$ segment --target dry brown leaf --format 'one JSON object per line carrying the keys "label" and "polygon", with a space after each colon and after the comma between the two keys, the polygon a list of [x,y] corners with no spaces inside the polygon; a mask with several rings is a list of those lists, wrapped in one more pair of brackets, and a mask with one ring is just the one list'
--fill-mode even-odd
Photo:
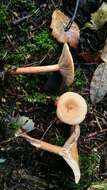
{"label": "dry brown leaf", "polygon": [[78,26],[74,21],[73,23],[69,30],[67,31],[65,31],[65,28],[68,24],[70,20],[70,18],[69,18],[65,15],[64,14],[64,13],[59,10],[56,9],[53,13],[52,18],[51,26],[50,27],[52,30],[52,35],[59,41],[57,42],[65,43],[69,43],[71,47],[72,47],[76,48],[78,44],[80,35],[80,31]]}
{"label": "dry brown leaf", "polygon": [[81,57],[88,63],[94,63],[95,64],[100,62],[101,58],[100,59],[101,53],[100,51],[99,51],[95,53],[89,52],[82,52],[78,55]]}
{"label": "dry brown leaf", "polygon": [[102,51],[101,58],[106,64],[107,62],[107,39],[104,47]]}
{"label": "dry brown leaf", "polygon": [[95,71],[94,75],[91,82],[90,93],[90,97],[93,104],[97,103],[102,100],[102,99],[105,95],[107,92],[107,63],[101,63],[97,68]]}

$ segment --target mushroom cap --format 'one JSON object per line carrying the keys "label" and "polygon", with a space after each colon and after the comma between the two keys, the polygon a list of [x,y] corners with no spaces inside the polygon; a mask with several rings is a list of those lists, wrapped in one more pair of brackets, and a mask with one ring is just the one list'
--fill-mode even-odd
{"label": "mushroom cap", "polygon": [[85,118],[85,116],[87,112],[87,106],[86,102],[82,96],[76,93],[72,92],[67,92],[63,94],[59,97],[57,104],[57,109],[56,114],[57,112],[57,117],[63,122],[70,125],[75,125],[81,123]]}
{"label": "mushroom cap", "polygon": [[73,83],[74,79],[74,65],[73,58],[70,52],[69,47],[67,43],[64,43],[64,44],[61,56],[60,56],[58,64],[59,64],[60,70],[61,73],[63,77],[63,81],[65,82],[66,86],[69,86]]}
{"label": "mushroom cap", "polygon": [[58,42],[63,43],[69,43],[71,47],[76,48],[77,48],[77,46],[79,42],[80,34],[80,30],[77,24],[74,21],[68,31],[64,31],[64,29],[68,24],[70,22],[70,18],[67,16],[61,11],[57,9],[56,8],[52,15],[52,19],[50,28],[52,29],[52,33],[53,37],[57,39]]}

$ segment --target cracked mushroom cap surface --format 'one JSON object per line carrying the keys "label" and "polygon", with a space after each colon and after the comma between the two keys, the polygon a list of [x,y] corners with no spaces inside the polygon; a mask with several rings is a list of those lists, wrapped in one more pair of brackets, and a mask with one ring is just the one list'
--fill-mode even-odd
{"label": "cracked mushroom cap surface", "polygon": [[63,122],[67,124],[72,125],[80,124],[85,118],[87,111],[87,105],[85,99],[80,95],[76,93],[72,92],[67,92],[63,94],[59,97],[59,98],[57,102],[57,109],[56,113],[58,118]]}

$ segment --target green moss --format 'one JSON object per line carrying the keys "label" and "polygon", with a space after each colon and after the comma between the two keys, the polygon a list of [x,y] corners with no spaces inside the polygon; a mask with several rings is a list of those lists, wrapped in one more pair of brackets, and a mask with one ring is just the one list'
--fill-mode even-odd
{"label": "green moss", "polygon": [[[37,7],[35,2],[32,2],[32,0],[13,0],[9,2],[7,1],[9,0],[2,0],[0,3],[0,24],[1,28],[0,37],[0,47],[1,45],[0,52],[0,59],[4,61],[5,61],[6,64],[11,65],[20,66],[25,64],[29,62],[32,58],[33,57],[37,56],[41,54],[43,56],[46,54],[53,53],[57,49],[57,45],[55,41],[53,39],[48,29],[44,29],[40,31],[35,34],[35,32],[31,32],[31,28],[32,24],[31,25],[30,20],[28,20],[16,26],[15,27],[12,23],[15,19],[17,20],[16,16],[13,15],[16,14],[18,18],[19,17],[23,17],[24,12],[27,15],[32,15],[31,18],[32,21],[36,19],[41,12]],[[9,42],[8,38],[9,36],[10,40]],[[28,37],[31,35],[31,38]],[[30,34],[32,33],[33,35]]]}
{"label": "green moss", "polygon": [[[9,15],[6,5],[5,5],[0,2],[0,43],[4,42],[4,41],[6,37],[7,36],[5,36],[7,32],[8,32],[10,28],[9,21]],[[2,45],[1,43],[0,45]]]}
{"label": "green moss", "polygon": [[84,154],[80,155],[80,159],[81,165],[83,168],[82,167],[83,171],[83,175],[89,177],[89,178],[92,177],[95,171],[95,168],[98,164],[99,166],[100,159],[99,155],[96,153],[92,153],[88,155],[82,155]]}
{"label": "green moss", "polygon": [[98,169],[100,162],[100,156],[97,154],[99,153],[93,152],[89,154],[79,154],[80,163],[81,177],[79,184],[77,185],[74,184],[73,187],[74,190],[80,190],[87,189],[90,185],[91,183],[97,179],[98,175],[97,167]]}
{"label": "green moss", "polygon": [[47,104],[47,102],[49,99],[49,97],[44,94],[37,92],[36,92],[31,95],[29,95],[26,97],[28,102],[32,103],[36,102],[37,103]]}
{"label": "green moss", "polygon": [[103,180],[105,181],[100,181],[92,183],[92,184],[89,189],[90,190],[107,190],[107,180]]}
{"label": "green moss", "polygon": [[29,52],[29,54],[35,54],[36,53],[38,49],[36,45],[36,44],[30,42],[25,45],[27,52]]}
{"label": "green moss", "polygon": [[7,15],[6,6],[1,4],[0,5],[0,25],[4,26],[2,25],[6,24]]}
{"label": "green moss", "polygon": [[[96,172],[98,176],[98,171],[97,173],[96,168],[98,168],[100,160],[100,157],[97,152],[93,152],[89,154],[83,154],[79,153],[80,162],[79,160],[80,165],[81,177],[81,178],[78,184],[75,184],[74,180],[73,182],[74,177],[73,176],[73,172],[72,174],[70,170],[66,171],[68,170],[66,170],[61,177],[61,182],[60,180],[61,188],[63,185],[63,189],[74,190],[94,190],[94,189],[89,189],[90,185],[93,184],[94,181],[96,181]],[[62,182],[63,180],[63,184],[62,186]],[[68,173],[68,178],[67,176]],[[99,190],[101,189],[97,189]],[[104,190],[106,190],[105,188]],[[95,190],[98,190],[96,189]]]}
{"label": "green moss", "polygon": [[65,138],[67,137],[60,135],[62,136],[59,135],[56,137],[51,138],[50,143],[60,146],[63,146],[66,140]]}
{"label": "green moss", "polygon": [[26,11],[24,10],[29,11],[34,11],[35,9],[36,8],[34,3],[32,3],[32,0],[12,0],[10,6],[9,5],[10,9],[12,7],[13,9],[13,5],[16,10],[17,10],[21,9],[19,10],[23,10]]}
{"label": "green moss", "polygon": [[12,122],[11,124],[10,122],[9,128],[12,129],[16,130],[17,129],[20,127],[17,123],[18,122]]}
{"label": "green moss", "polygon": [[38,51],[43,51],[48,52],[46,51],[50,52],[55,51],[57,49],[57,45],[54,40],[53,40],[51,35],[50,35],[49,31],[45,30],[41,31],[38,35],[35,36],[35,43],[37,46]]}
{"label": "green moss", "polygon": [[86,85],[86,81],[83,74],[82,69],[76,69],[75,75],[75,79],[74,84],[76,87],[81,89],[82,88]]}
{"label": "green moss", "polygon": [[21,48],[19,48],[21,47],[17,48],[15,52],[8,52],[7,57],[6,58],[9,63],[13,65],[18,66],[22,64],[20,63],[24,63],[26,59],[26,55],[24,51],[24,50],[23,48],[21,52]]}
{"label": "green moss", "polygon": [[25,93],[24,99],[26,99],[24,100],[30,103],[38,103],[47,104],[50,100],[53,101],[57,98],[53,96],[50,97],[45,94],[46,93],[40,92],[39,93],[38,87],[39,85],[39,87],[43,85],[44,84],[44,80],[40,80],[42,79],[42,76],[17,76],[17,81],[18,85],[19,85],[23,88],[23,92]]}

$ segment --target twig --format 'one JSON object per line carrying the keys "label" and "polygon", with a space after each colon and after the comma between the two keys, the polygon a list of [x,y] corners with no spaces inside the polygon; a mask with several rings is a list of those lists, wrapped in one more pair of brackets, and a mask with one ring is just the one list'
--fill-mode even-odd
{"label": "twig", "polygon": [[30,31],[33,32],[39,29],[44,26],[47,22],[47,20],[45,21],[43,21],[42,24],[39,25],[35,24],[32,20],[32,24],[34,25],[34,28],[31,28]]}
{"label": "twig", "polygon": [[76,3],[74,14],[72,18],[69,22],[67,26],[65,27],[65,31],[68,31],[70,28],[72,24],[73,23],[76,16],[79,5],[80,0],[77,0]]}
{"label": "twig", "polygon": [[57,8],[57,7],[54,2],[55,1],[51,0],[51,2],[55,9]]}
{"label": "twig", "polygon": [[[14,19],[16,20],[12,21],[12,24],[15,26],[27,20],[33,16],[33,15],[38,13],[39,11],[39,7],[33,14],[24,16],[25,17]],[[15,16],[16,16],[16,15],[15,14]]]}
{"label": "twig", "polygon": [[2,144],[5,144],[10,142],[14,140],[16,137],[12,137],[12,138],[7,139],[9,140],[4,140],[0,142],[0,146],[2,146]]}
{"label": "twig", "polygon": [[21,18],[16,19],[13,21],[12,22],[13,25],[15,26],[25,21],[31,17],[31,15],[26,15],[28,16],[25,16]]}
{"label": "twig", "polygon": [[102,129],[102,128],[97,116],[96,115],[94,112],[94,116],[96,120],[96,122],[97,124],[100,129],[101,131]]}
{"label": "twig", "polygon": [[98,150],[102,148],[106,145],[107,145],[107,142],[105,142],[103,143],[97,147]]}
{"label": "twig", "polygon": [[42,136],[40,140],[43,140],[46,134],[50,129],[52,126],[56,121],[56,119],[53,121],[52,121]]}
{"label": "twig", "polygon": [[11,46],[15,49],[15,47],[14,44],[15,46],[14,42],[12,42],[10,37],[7,33],[6,36]]}

